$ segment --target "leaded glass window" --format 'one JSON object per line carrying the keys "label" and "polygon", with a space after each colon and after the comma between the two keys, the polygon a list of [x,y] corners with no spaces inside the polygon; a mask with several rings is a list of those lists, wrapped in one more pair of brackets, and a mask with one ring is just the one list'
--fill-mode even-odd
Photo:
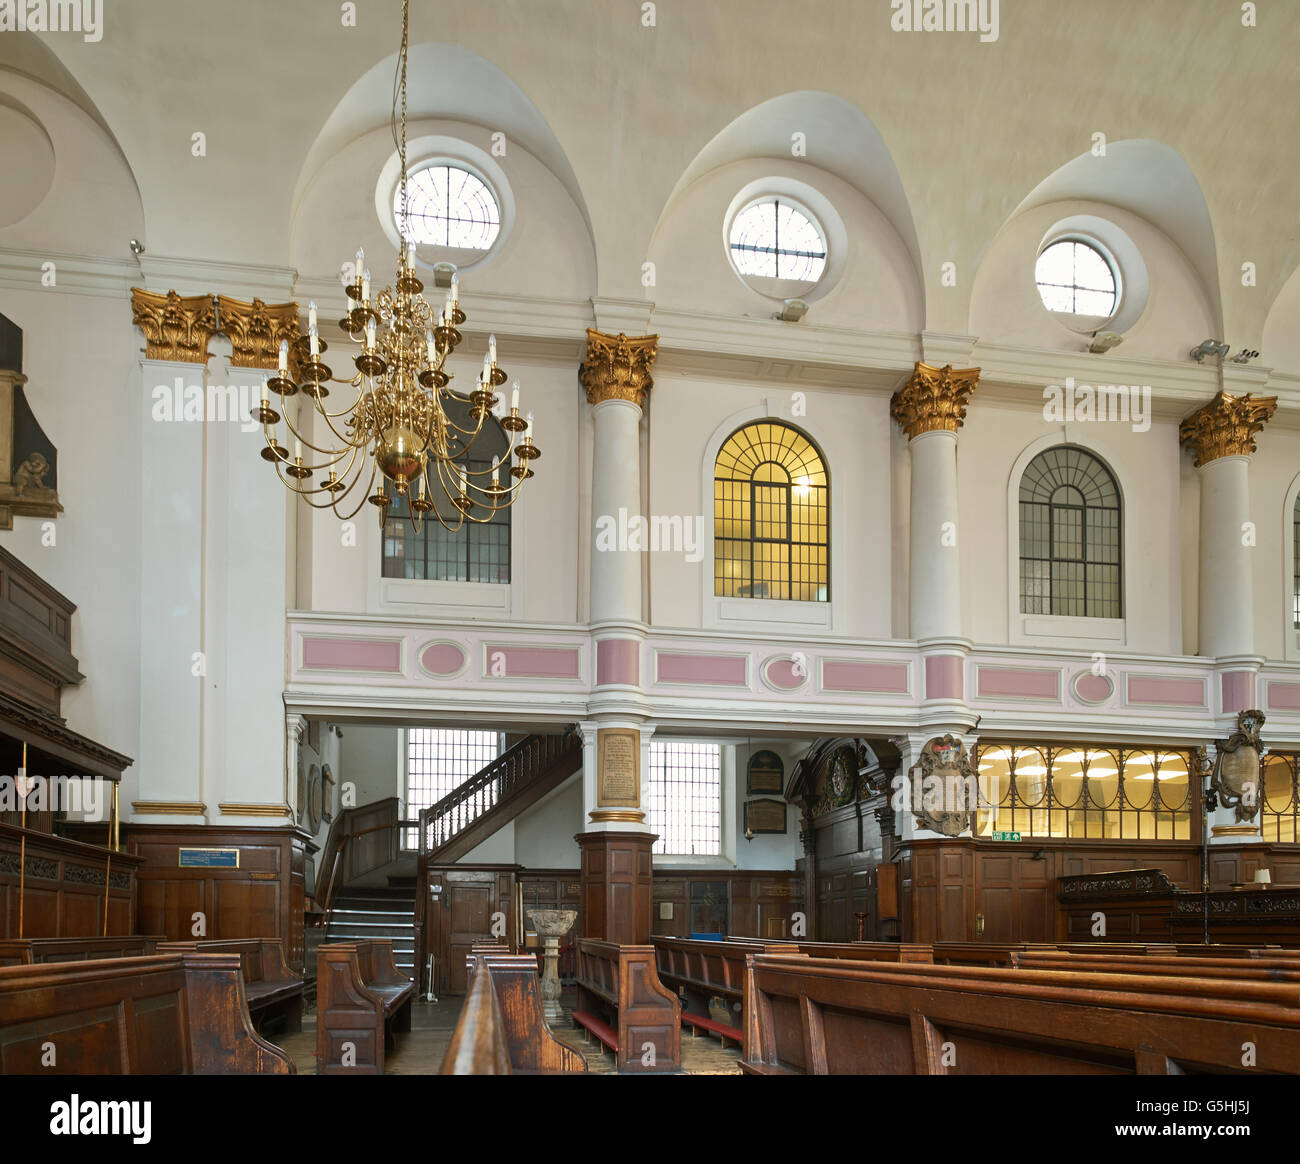
{"label": "leaded glass window", "polygon": [[715,463],[715,594],[721,596],[783,599],[801,601],[828,601],[829,591],[829,482],[824,460],[815,445],[800,430],[780,422],[762,421],[740,428],[725,441]]}
{"label": "leaded glass window", "polygon": [[1022,476],[1019,491],[1020,553],[1020,607],[1021,613],[1112,618],[1122,618],[1122,509],[1115,479],[1101,460],[1081,448],[1064,445],[1045,450],[1032,460]]}

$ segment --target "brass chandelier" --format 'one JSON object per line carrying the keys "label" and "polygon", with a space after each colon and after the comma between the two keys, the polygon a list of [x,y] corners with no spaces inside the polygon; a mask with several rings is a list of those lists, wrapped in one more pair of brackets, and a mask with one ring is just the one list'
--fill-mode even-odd
{"label": "brass chandelier", "polygon": [[[329,347],[319,336],[316,303],[310,305],[308,334],[280,344],[278,373],[265,382],[255,419],[263,423],[266,442],[260,456],[274,465],[282,482],[316,508],[332,508],[344,520],[355,516],[367,501],[378,508],[381,528],[395,499],[406,497],[408,518],[417,532],[430,511],[447,530],[458,531],[465,521],[487,523],[497,511],[514,503],[540,452],[532,437],[532,414],[521,418],[517,380],[507,414],[496,392],[508,378],[497,362],[494,335],[473,390],[464,394],[449,387],[453,374],[443,370],[447,359],[464,337],[458,329],[467,319],[458,302],[458,281],[453,274],[445,303],[437,312],[422,295],[424,286],[414,269],[414,244],[407,236],[406,88],[409,0],[402,0],[402,37],[394,95],[393,130],[399,153],[402,245],[394,284],[373,295],[362,249],[357,251],[353,281],[345,286],[349,309],[338,326],[360,350],[351,358],[357,374],[339,379],[321,359]],[[314,444],[285,411],[283,416],[270,406],[269,391],[285,399],[300,392],[308,396],[335,442],[331,448]],[[468,468],[476,441],[491,424],[508,434],[506,452],[494,458],[491,468]],[[345,384],[357,390],[351,403],[337,412],[328,410],[329,384]],[[284,445],[276,435],[282,418],[287,431]],[[439,490],[455,513],[433,499]],[[353,505],[354,489],[367,482]],[[501,482],[503,470],[513,481]]]}

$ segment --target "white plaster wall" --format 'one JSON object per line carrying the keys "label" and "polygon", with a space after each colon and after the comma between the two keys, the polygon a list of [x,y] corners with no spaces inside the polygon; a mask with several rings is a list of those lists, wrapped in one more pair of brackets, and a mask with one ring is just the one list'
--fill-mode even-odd
{"label": "white plaster wall", "polygon": [[1296,656],[1296,632],[1292,626],[1291,547],[1289,536],[1294,510],[1286,504],[1300,468],[1300,431],[1271,424],[1257,437],[1257,450],[1250,463],[1250,514],[1255,526],[1256,546],[1253,555],[1254,653],[1276,660]]}
{"label": "white plaster wall", "polygon": [[976,272],[970,307],[970,332],[983,342],[1061,351],[1086,351],[1088,338],[1069,329],[1043,307],[1034,279],[1035,262],[1042,237],[1059,220],[1078,214],[1091,214],[1110,220],[1128,234],[1140,251],[1150,281],[1146,309],[1125,335],[1119,351],[1125,356],[1185,361],[1189,350],[1206,337],[1217,336],[1218,324],[1203,286],[1184,254],[1167,236],[1144,219],[1116,207],[1085,201],[1050,203],[1024,211],[1003,228],[986,252]]}
{"label": "white plaster wall", "polygon": [[[595,291],[595,254],[582,212],[554,175],[517,142],[509,142],[505,155],[492,158],[502,169],[513,193],[517,216],[504,242],[484,262],[462,276],[462,292],[526,295],[565,300],[589,298]],[[328,160],[307,185],[293,217],[289,260],[302,276],[338,278],[342,264],[353,260],[357,246],[364,246],[376,290],[391,282],[396,262],[396,249],[385,235],[377,213],[375,191],[380,171],[395,149],[388,126],[361,136]],[[422,121],[408,125],[408,141],[432,134],[460,139],[485,151],[491,148],[491,130],[458,122]],[[419,153],[410,154],[410,165],[419,164]]]}
{"label": "white plaster wall", "polygon": [[355,784],[355,805],[360,806],[393,796],[403,797],[404,758],[402,751],[402,734],[400,729],[384,725],[349,724],[341,725],[342,736],[339,748],[339,762],[336,774],[341,792],[344,782]]}
{"label": "white plaster wall", "polygon": [[526,868],[549,868],[576,869],[580,867],[581,856],[574,835],[583,831],[583,803],[582,774],[578,773],[548,796],[518,817],[514,822],[515,860]]}
{"label": "white plaster wall", "polygon": [[1135,432],[1123,422],[1054,424],[1044,420],[1041,393],[1026,388],[1023,401],[1000,396],[973,399],[958,444],[959,546],[962,564],[963,623],[967,637],[980,644],[1007,644],[1011,586],[1018,601],[1018,564],[1009,561],[1007,513],[1012,470],[1027,446],[1048,435],[1089,449],[1108,463],[1116,477],[1124,503],[1126,650],[1177,655],[1182,652],[1182,509],[1177,421],[1156,418],[1147,432]]}
{"label": "white plaster wall", "polygon": [[[806,412],[792,416],[792,392],[764,386],[670,374],[657,378],[651,405],[649,457],[649,512],[653,515],[703,516],[703,536],[711,544],[713,528],[713,465],[705,463],[710,438],[733,418],[755,407],[770,410],[770,415],[802,429],[814,439],[826,457],[831,485],[832,600],[841,633],[867,637],[889,637],[891,622],[891,480],[888,396],[803,388]],[[650,620],[659,627],[702,627],[707,560],[690,564],[682,553],[650,553]],[[713,596],[711,578],[706,591]]]}
{"label": "white plaster wall", "polygon": [[[588,407],[579,392],[576,366],[514,359],[507,345],[499,346],[499,362],[521,386],[521,412],[535,412],[534,438],[543,455],[532,463],[536,475],[527,482],[512,511],[513,570],[510,617],[518,620],[572,622],[577,618],[578,522],[574,504],[579,490],[578,455],[578,409]],[[452,583],[428,582],[421,587],[420,602],[385,601],[380,578],[381,543],[376,509],[366,502],[355,518],[355,538],[346,532],[333,510],[312,510],[303,499],[297,499],[299,532],[298,602],[315,611],[388,613],[398,615],[454,613],[458,587]],[[453,356],[451,368],[469,376],[481,362],[481,347],[476,361],[473,354]],[[356,505],[365,483],[358,486],[348,507]],[[451,611],[432,609],[447,602],[453,604]]]}
{"label": "white plaster wall", "polygon": [[767,158],[756,158],[720,167],[704,175],[676,198],[657,228],[647,257],[655,264],[655,286],[645,292],[659,307],[770,319],[782,304],[750,288],[737,275],[729,261],[724,230],[728,208],[737,192],[753,181],[774,177],[791,178],[811,186],[829,199],[843,222],[847,237],[844,271],[835,286],[812,304],[807,319],[819,325],[891,331],[918,330],[924,325],[923,295],[917,272],[903,241],[883,213],[858,190],[840,178],[809,163]]}
{"label": "white plaster wall", "polygon": [[796,857],[801,854],[799,839],[800,812],[796,805],[787,805],[785,834],[756,834],[751,841],[745,839],[744,805],[747,800],[773,797],[780,799],[780,794],[746,794],[746,771],[750,756],[756,751],[769,750],[779,755],[783,762],[787,781],[796,762],[807,750],[807,743],[798,741],[751,741],[735,746],[735,802],[726,808],[734,814],[736,843],[736,866],[741,869],[781,870],[794,868]]}

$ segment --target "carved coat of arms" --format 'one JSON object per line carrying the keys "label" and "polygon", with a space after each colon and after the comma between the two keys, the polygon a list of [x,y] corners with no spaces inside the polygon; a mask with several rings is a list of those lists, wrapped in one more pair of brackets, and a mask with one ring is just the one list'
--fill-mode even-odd
{"label": "carved coat of arms", "polygon": [[956,836],[973,827],[979,799],[977,771],[971,763],[963,743],[950,735],[930,740],[925,746],[918,762],[912,769],[912,805],[917,826],[941,833],[946,836]]}
{"label": "carved coat of arms", "polygon": [[1261,759],[1263,750],[1260,740],[1260,731],[1266,719],[1261,711],[1253,709],[1238,712],[1238,730],[1226,741],[1216,741],[1216,754],[1211,786],[1221,805],[1235,808],[1235,819],[1239,822],[1253,822],[1258,814],[1261,791]]}

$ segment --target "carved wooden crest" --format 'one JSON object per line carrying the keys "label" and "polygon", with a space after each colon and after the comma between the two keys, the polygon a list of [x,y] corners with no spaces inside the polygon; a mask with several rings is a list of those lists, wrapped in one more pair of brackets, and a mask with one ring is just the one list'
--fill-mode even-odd
{"label": "carved wooden crest", "polygon": [[925,745],[918,762],[911,770],[913,807],[916,825],[948,836],[956,836],[973,827],[979,799],[978,775],[961,741],[949,734],[932,740]]}
{"label": "carved wooden crest", "polygon": [[1216,741],[1216,756],[1211,786],[1221,805],[1235,808],[1235,819],[1240,822],[1254,822],[1258,812],[1261,789],[1261,764],[1262,748],[1259,735],[1266,718],[1260,710],[1254,709],[1238,712],[1238,730],[1226,741]]}

